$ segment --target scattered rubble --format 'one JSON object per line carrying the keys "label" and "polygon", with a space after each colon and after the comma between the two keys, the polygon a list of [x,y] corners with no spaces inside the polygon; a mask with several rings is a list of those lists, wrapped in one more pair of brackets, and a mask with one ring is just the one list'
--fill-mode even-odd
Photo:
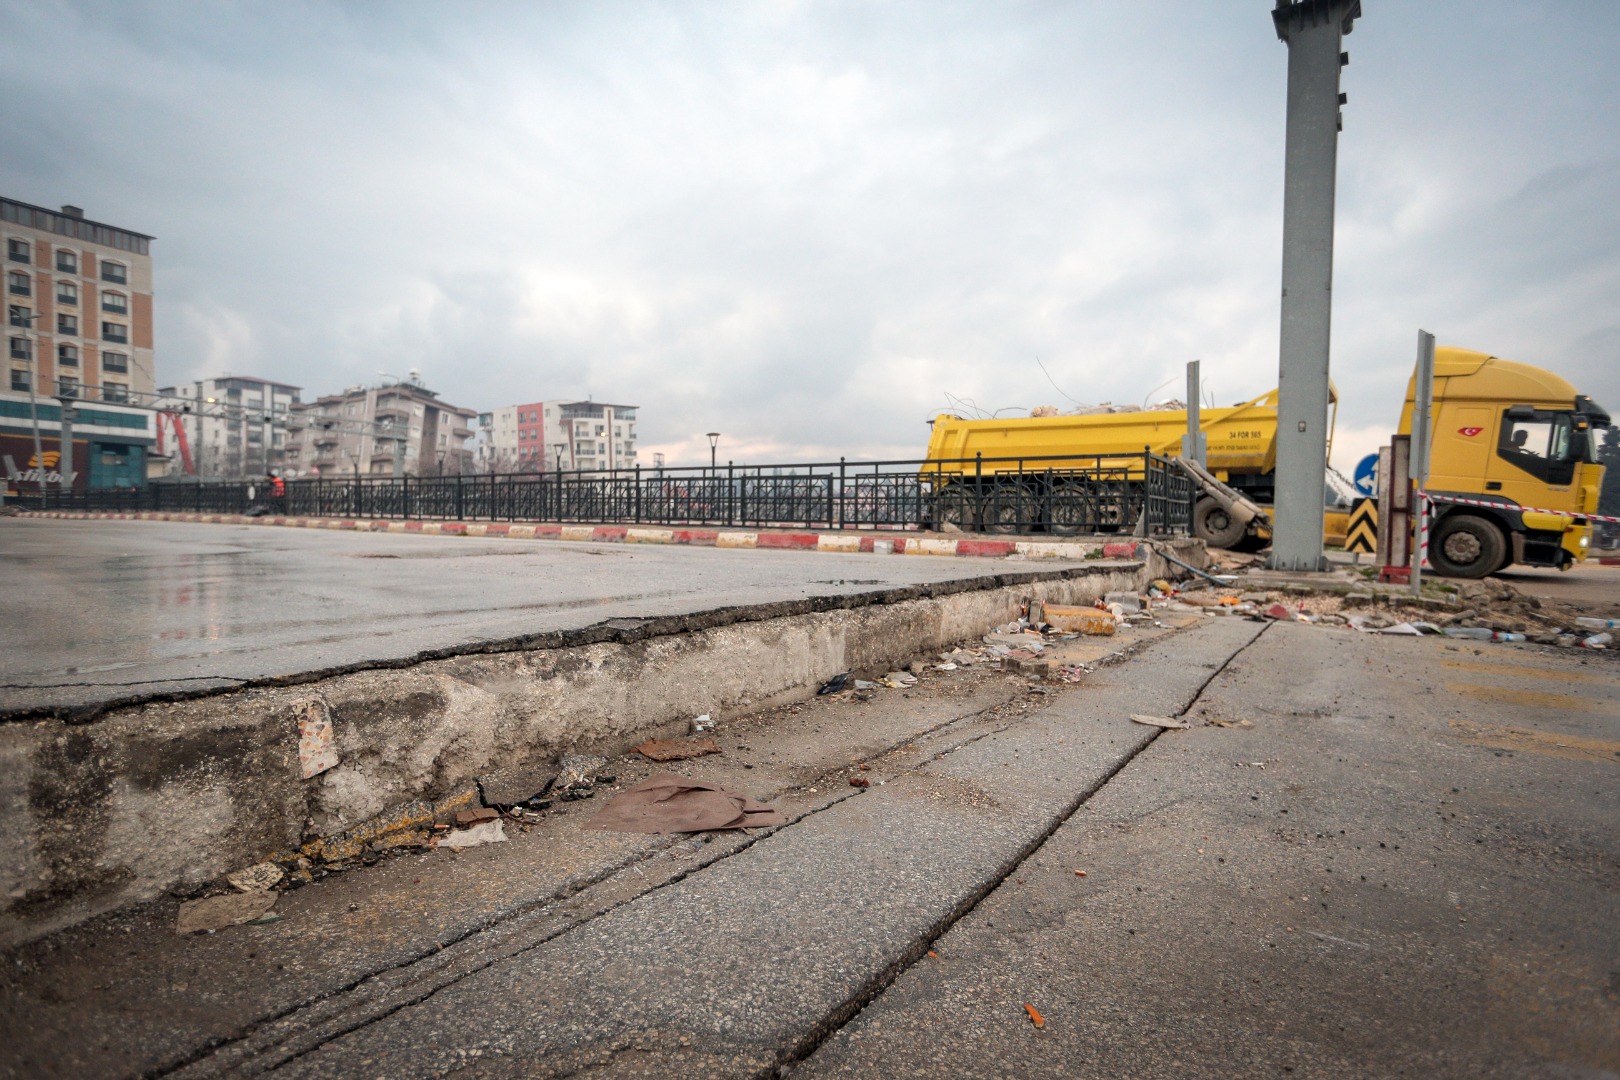
{"label": "scattered rubble", "polygon": [[277,903],[280,894],[264,889],[256,889],[251,891],[230,893],[184,902],[180,905],[175,928],[177,933],[184,934],[217,930],[254,921],[266,915]]}
{"label": "scattered rubble", "polygon": [[657,762],[667,762],[689,759],[723,752],[714,739],[650,739],[636,746],[634,750],[650,760]]}
{"label": "scattered rubble", "polygon": [[1187,720],[1161,717],[1142,714],[1131,714],[1130,718],[1134,723],[1166,729],[1185,729],[1190,728],[1190,724]]}
{"label": "scattered rubble", "polygon": [[582,827],[589,829],[657,833],[680,833],[776,826],[787,824],[787,819],[775,809],[749,797],[731,792],[715,785],[669,773],[659,773],[619,794]]}
{"label": "scattered rubble", "polygon": [[285,872],[273,862],[261,862],[226,876],[228,883],[242,893],[272,890],[285,876]]}

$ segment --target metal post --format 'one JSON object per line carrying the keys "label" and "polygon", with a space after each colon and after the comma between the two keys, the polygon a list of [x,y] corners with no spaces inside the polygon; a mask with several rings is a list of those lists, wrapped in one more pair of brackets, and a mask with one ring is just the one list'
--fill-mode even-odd
{"label": "metal post", "polygon": [[1200,361],[1195,360],[1187,363],[1187,399],[1186,403],[1187,419],[1187,434],[1182,441],[1182,455],[1201,465],[1207,465],[1207,439],[1201,429],[1201,400]]}
{"label": "metal post", "polygon": [[43,505],[46,488],[45,479],[45,461],[43,455],[36,391],[39,378],[40,366],[36,346],[40,343],[32,338],[27,338],[31,368],[29,382],[29,391],[33,430],[34,462],[38,470],[38,491]]}
{"label": "metal post", "polygon": [[728,526],[734,525],[734,495],[735,491],[733,475],[733,463],[728,458],[728,480],[726,494],[726,522]]}
{"label": "metal post", "polygon": [[1340,69],[1348,58],[1339,48],[1361,10],[1359,0],[1279,0],[1272,15],[1276,32],[1289,49],[1287,106],[1276,486],[1276,524],[1270,566],[1278,570],[1315,571],[1325,568],[1323,548],[1337,136],[1341,118]]}
{"label": "metal post", "polygon": [[1424,494],[1431,442],[1433,380],[1435,353],[1435,336],[1419,329],[1417,358],[1414,377],[1415,385],[1414,406],[1411,423],[1411,443],[1408,461],[1409,475],[1415,492],[1413,508],[1416,533],[1412,547],[1410,584],[1414,595],[1420,595],[1422,563],[1426,547],[1424,542],[1428,517],[1429,501]]}
{"label": "metal post", "polygon": [[71,492],[73,483],[72,424],[75,414],[71,397],[65,395],[57,397],[60,407],[59,430],[59,490],[65,496]]}

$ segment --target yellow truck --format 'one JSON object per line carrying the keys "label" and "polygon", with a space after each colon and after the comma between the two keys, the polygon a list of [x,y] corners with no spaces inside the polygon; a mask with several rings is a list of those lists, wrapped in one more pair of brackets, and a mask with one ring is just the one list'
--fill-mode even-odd
{"label": "yellow truck", "polygon": [[[1592,529],[1584,516],[1596,513],[1604,470],[1597,457],[1596,429],[1611,425],[1610,415],[1558,374],[1463,348],[1436,348],[1430,452],[1426,490],[1436,501],[1429,542],[1429,561],[1441,575],[1480,578],[1512,564],[1565,569],[1586,557]],[[1415,399],[1415,374],[1400,415],[1399,432],[1409,435]]]}
{"label": "yellow truck", "polygon": [[[1592,429],[1610,424],[1609,415],[1556,374],[1468,349],[1437,348],[1428,490],[1437,499],[1429,556],[1437,572],[1479,578],[1511,564],[1567,567],[1584,556],[1590,531],[1581,514],[1595,513],[1602,475]],[[937,521],[996,532],[1033,527],[1056,533],[1075,532],[1075,521],[1110,524],[1091,483],[1066,482],[1064,472],[1142,479],[1144,449],[1167,458],[1177,456],[1188,425],[1186,410],[1149,410],[970,421],[944,412],[933,419],[925,478],[931,486]],[[1193,533],[1214,546],[1256,550],[1270,541],[1269,522],[1263,515],[1248,520],[1232,511],[1232,494],[1266,507],[1272,503],[1276,457],[1277,391],[1233,407],[1200,410],[1210,475],[1226,487],[1202,483],[1193,510]],[[1343,510],[1327,507],[1328,540],[1342,534]],[[1409,434],[1413,395],[1410,385],[1398,430]],[[1116,513],[1113,527],[1131,526]]]}

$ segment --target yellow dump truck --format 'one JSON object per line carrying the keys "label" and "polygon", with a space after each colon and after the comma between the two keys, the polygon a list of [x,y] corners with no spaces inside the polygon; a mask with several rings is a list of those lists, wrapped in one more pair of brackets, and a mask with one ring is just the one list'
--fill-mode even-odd
{"label": "yellow dump truck", "polygon": [[[1609,425],[1610,416],[1561,377],[1543,370],[1465,349],[1437,348],[1429,490],[1438,500],[1430,548],[1431,562],[1444,575],[1482,577],[1511,563],[1566,567],[1584,555],[1590,529],[1578,515],[1595,512],[1602,474],[1591,429]],[[1078,523],[1129,528],[1122,509],[1109,510],[1107,475],[1140,483],[1144,468],[1143,450],[1166,457],[1178,456],[1187,427],[1186,410],[1149,410],[970,421],[944,412],[933,419],[926,472],[938,521],[997,532],[1029,527],[1057,533],[1074,532]],[[1215,546],[1256,550],[1270,541],[1269,522],[1262,516],[1245,521],[1230,508],[1233,493],[1266,507],[1273,503],[1278,395],[1273,391],[1234,407],[1200,410],[1209,472],[1226,490],[1200,482],[1192,520],[1194,534]],[[1343,512],[1327,507],[1328,539],[1342,530]],[[1409,434],[1413,397],[1410,385],[1398,430]],[[1491,506],[1444,501],[1463,498]]]}
{"label": "yellow dump truck", "polygon": [[[1439,574],[1479,578],[1512,564],[1566,568],[1585,557],[1592,529],[1583,515],[1596,513],[1604,470],[1598,462],[1595,429],[1611,425],[1610,415],[1562,377],[1539,368],[1463,348],[1436,348],[1429,468],[1426,489],[1437,501],[1430,535],[1429,560]],[[1400,415],[1399,432],[1409,435],[1415,399],[1415,374]]]}

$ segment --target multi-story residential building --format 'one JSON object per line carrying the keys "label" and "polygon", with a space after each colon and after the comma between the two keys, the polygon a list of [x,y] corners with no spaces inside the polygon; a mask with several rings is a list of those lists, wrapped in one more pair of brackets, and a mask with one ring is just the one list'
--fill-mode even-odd
{"label": "multi-story residential building", "polygon": [[477,412],[443,402],[413,377],[412,381],[390,383],[374,387],[356,386],[299,406],[293,414],[283,456],[283,467],[297,475],[330,475],[354,472],[389,475],[449,475],[472,471],[474,462],[468,444]]}
{"label": "multi-story residential building", "polygon": [[557,399],[501,408],[479,416],[484,440],[480,471],[536,471],[632,468],[636,465],[636,406],[567,399]]}
{"label": "multi-story residential building", "polygon": [[155,388],[151,236],[85,219],[81,208],[66,205],[56,212],[0,196],[0,241],[4,242],[9,374],[4,389],[53,395],[63,393],[93,401],[149,403]]}
{"label": "multi-story residential building", "polygon": [[[288,420],[300,403],[300,387],[256,377],[228,375],[159,389],[158,405],[184,427],[195,470],[200,476],[234,478],[265,474],[283,467]],[[174,472],[180,463],[171,457],[169,471]]]}
{"label": "multi-story residential building", "polygon": [[[0,226],[6,310],[7,371],[0,379],[0,448],[4,482],[24,493],[57,486],[66,475],[74,488],[135,486],[144,483],[155,435],[151,413],[130,404],[150,405],[154,388],[151,236],[85,219],[78,206],[52,210],[0,196]],[[72,455],[63,455],[60,443],[65,409],[72,428]]]}

